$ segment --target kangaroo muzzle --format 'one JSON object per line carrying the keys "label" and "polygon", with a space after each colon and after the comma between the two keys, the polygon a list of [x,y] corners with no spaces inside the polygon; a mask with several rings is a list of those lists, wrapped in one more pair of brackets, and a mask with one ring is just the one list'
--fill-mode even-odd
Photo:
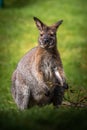
{"label": "kangaroo muzzle", "polygon": [[46,48],[51,48],[55,46],[55,44],[54,39],[49,36],[44,36],[41,38],[39,38],[39,42],[41,47],[45,48],[48,47]]}

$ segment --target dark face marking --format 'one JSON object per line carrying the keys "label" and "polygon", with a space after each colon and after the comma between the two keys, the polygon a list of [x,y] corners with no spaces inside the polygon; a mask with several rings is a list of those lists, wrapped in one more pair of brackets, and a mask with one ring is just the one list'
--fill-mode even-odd
{"label": "dark face marking", "polygon": [[49,27],[45,28],[42,32],[41,30],[39,38],[39,43],[42,48],[54,48],[52,47],[56,46],[56,33],[51,29],[49,28],[51,27]]}

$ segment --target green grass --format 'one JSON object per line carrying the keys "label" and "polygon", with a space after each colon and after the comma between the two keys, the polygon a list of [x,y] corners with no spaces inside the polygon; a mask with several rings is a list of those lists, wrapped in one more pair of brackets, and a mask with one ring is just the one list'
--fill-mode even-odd
{"label": "green grass", "polygon": [[24,112],[18,111],[14,111],[10,110],[10,112],[8,111],[1,111],[0,114],[0,118],[1,128],[5,129],[9,129],[9,128],[13,130],[17,129],[22,130],[28,129],[31,130],[35,129],[36,130],[42,130],[40,129],[45,130],[43,129],[48,130],[59,130],[57,129],[62,130],[64,129],[69,130],[86,130],[87,128],[87,124],[86,126],[87,120],[87,116],[84,116],[87,114],[87,110],[84,109],[84,111],[80,109],[79,110],[71,109],[60,109],[62,110],[55,109],[55,110],[51,107],[46,106],[46,107],[41,108],[35,107],[31,109],[28,111],[22,111]]}
{"label": "green grass", "polygon": [[[40,18],[44,22],[49,25],[54,23],[61,19],[65,20],[59,29],[57,34],[58,42],[58,46],[61,56],[63,63],[64,68],[70,87],[70,89],[75,90],[75,93],[70,93],[70,91],[66,92],[65,97],[75,102],[87,95],[87,1],[85,0],[58,0],[26,0],[28,1],[20,0],[5,0],[5,5],[3,9],[0,9],[0,122],[3,130],[5,126],[4,123],[7,123],[6,127],[17,128],[22,129],[20,128],[27,129],[29,128],[33,130],[34,126],[38,129],[57,129],[57,128],[61,129],[65,128],[67,130],[70,128],[70,130],[75,129],[79,129],[83,130],[87,129],[86,122],[86,116],[87,111],[83,109],[67,108],[61,108],[57,110],[54,109],[53,106],[47,106],[42,108],[34,107],[27,111],[21,112],[17,109],[17,107],[12,98],[10,90],[11,86],[11,76],[17,64],[20,59],[26,52],[32,48],[37,45],[38,31],[33,20],[33,16]],[[78,124],[82,121],[82,125]],[[69,126],[72,125],[72,127]]]}

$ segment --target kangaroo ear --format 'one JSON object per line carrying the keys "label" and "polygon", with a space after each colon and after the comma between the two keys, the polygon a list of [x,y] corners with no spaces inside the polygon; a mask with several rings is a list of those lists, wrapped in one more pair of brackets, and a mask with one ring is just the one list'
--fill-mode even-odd
{"label": "kangaroo ear", "polygon": [[34,20],[38,29],[41,31],[42,31],[45,25],[44,23],[37,18],[35,17],[33,17]]}
{"label": "kangaroo ear", "polygon": [[56,29],[62,24],[63,20],[58,21],[55,25],[54,23],[53,27]]}

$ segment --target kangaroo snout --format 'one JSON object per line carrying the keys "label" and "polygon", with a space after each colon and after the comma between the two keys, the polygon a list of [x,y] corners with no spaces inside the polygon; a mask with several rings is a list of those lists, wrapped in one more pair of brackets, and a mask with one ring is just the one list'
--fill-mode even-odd
{"label": "kangaroo snout", "polygon": [[55,39],[49,36],[45,35],[45,36],[39,38],[39,44],[40,44],[42,48],[47,48],[45,47],[50,48],[55,46]]}
{"label": "kangaroo snout", "polygon": [[46,37],[46,38],[41,39],[40,44],[42,48],[48,47],[50,41],[49,38]]}
{"label": "kangaroo snout", "polygon": [[43,40],[44,45],[45,44],[50,43],[50,38],[48,37],[44,37]]}

